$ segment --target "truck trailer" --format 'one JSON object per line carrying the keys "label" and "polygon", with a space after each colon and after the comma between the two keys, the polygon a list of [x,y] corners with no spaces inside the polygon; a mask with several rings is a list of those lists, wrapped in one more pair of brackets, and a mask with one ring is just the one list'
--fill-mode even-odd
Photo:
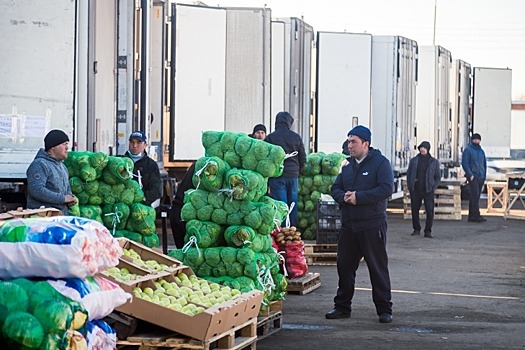
{"label": "truck trailer", "polygon": [[394,173],[396,187],[392,199],[402,197],[401,179],[406,175],[410,158],[415,154],[414,124],[415,120],[415,96],[417,80],[417,60],[418,47],[415,41],[399,36],[375,36],[364,34],[318,32],[317,51],[317,77],[316,150],[326,152],[340,152],[347,133],[352,127],[359,124],[369,127],[372,133],[372,147],[379,149],[391,162]]}
{"label": "truck trailer", "polygon": [[512,83],[512,70],[507,68],[474,67],[473,78],[473,133],[479,133],[482,137],[482,146],[485,152],[487,158],[510,158],[510,152],[511,133]]}

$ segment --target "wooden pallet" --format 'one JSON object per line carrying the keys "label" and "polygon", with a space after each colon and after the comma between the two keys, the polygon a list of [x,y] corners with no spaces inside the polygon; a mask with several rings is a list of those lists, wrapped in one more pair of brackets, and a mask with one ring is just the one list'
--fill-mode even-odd
{"label": "wooden pallet", "polygon": [[305,254],[320,253],[336,253],[337,251],[337,244],[316,244],[306,243],[304,247]]}
{"label": "wooden pallet", "polygon": [[287,288],[288,293],[304,295],[320,287],[321,286],[320,273],[309,273],[304,276],[297,278],[289,279],[288,282],[288,290]]}
{"label": "wooden pallet", "polygon": [[282,329],[282,311],[271,311],[268,316],[264,317],[259,317],[257,323],[257,341],[261,340],[273,334]]}
{"label": "wooden pallet", "polygon": [[253,319],[243,324],[231,329],[230,331],[215,336],[206,341],[201,341],[183,336],[176,333],[170,333],[166,330],[156,332],[141,334],[137,334],[126,339],[117,341],[117,349],[123,349],[153,350],[161,348],[173,349],[220,350],[242,350],[246,349],[255,350],[257,338],[258,324],[257,319]]}
{"label": "wooden pallet", "polygon": [[[461,209],[461,190],[459,181],[442,181],[442,185],[447,186],[447,188],[440,188],[436,189],[435,194],[434,219],[437,220],[462,220]],[[403,219],[411,219],[412,215],[410,199],[410,194],[405,180],[403,180],[402,185],[404,194],[403,201],[404,214]],[[420,209],[420,220],[426,219],[423,203],[422,204],[422,209]]]}
{"label": "wooden pallet", "polygon": [[270,306],[263,310],[259,311],[259,313],[258,317],[265,317],[270,316],[271,313],[274,312],[282,311],[283,309],[283,300],[278,300],[276,301],[272,301],[270,304]]}

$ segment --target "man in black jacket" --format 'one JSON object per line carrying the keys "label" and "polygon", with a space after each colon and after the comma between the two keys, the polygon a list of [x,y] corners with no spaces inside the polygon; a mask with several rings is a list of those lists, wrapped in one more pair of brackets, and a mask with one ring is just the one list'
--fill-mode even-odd
{"label": "man in black jacket", "polygon": [[411,235],[414,236],[419,235],[421,228],[419,216],[419,211],[422,201],[424,201],[426,220],[424,232],[424,236],[428,238],[433,238],[431,231],[433,223],[434,213],[434,197],[435,191],[439,185],[441,180],[440,164],[438,160],[430,155],[430,143],[424,140],[418,147],[420,153],[415,157],[410,160],[407,175],[407,183],[410,194],[412,218],[413,231]]}
{"label": "man in black jacket", "polygon": [[284,170],[282,175],[277,178],[270,178],[268,182],[271,198],[284,202],[290,207],[295,202],[292,212],[290,214],[290,224],[297,227],[298,217],[297,209],[298,195],[298,180],[300,173],[306,162],[306,154],[302,139],[298,134],[291,130],[294,119],[288,112],[283,111],[276,114],[275,131],[266,136],[265,141],[272,144],[281,146],[287,155],[287,157],[284,162]]}
{"label": "man in black jacket", "polygon": [[134,131],[129,138],[129,148],[125,155],[133,160],[134,164],[133,175],[133,179],[137,181],[140,184],[145,196],[144,204],[156,207],[160,204],[160,200],[162,191],[162,185],[159,168],[156,162],[150,158],[145,150],[147,143],[147,138],[144,132],[140,131]]}
{"label": "man in black jacket", "polygon": [[343,166],[332,187],[332,196],[341,208],[342,227],[339,233],[337,253],[337,270],[339,278],[337,293],[334,299],[334,308],[324,316],[328,319],[350,318],[351,314],[351,306],[355,288],[355,279],[360,260],[364,257],[368,267],[372,288],[372,296],[380,323],[391,323],[392,319],[391,287],[388,266],[388,258],[386,250],[387,232],[386,211],[388,199],[393,191],[393,173],[389,160],[382,155],[380,151],[370,147],[371,133],[368,128],[358,125],[348,133],[349,149],[350,155],[347,165]]}

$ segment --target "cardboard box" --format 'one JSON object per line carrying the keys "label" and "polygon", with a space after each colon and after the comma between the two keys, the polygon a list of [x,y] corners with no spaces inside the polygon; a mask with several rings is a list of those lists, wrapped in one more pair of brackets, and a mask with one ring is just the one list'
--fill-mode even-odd
{"label": "cardboard box", "polygon": [[149,280],[153,278],[157,278],[160,276],[165,276],[171,273],[167,271],[155,272],[151,272],[150,270],[140,267],[125,260],[119,258],[119,263],[116,267],[120,269],[125,267],[130,273],[138,275],[138,277],[134,279],[126,281],[116,278],[112,276],[106,271],[102,271],[100,274],[105,278],[111,281],[120,285],[125,291],[131,292],[133,287],[139,282],[146,280]]}
{"label": "cardboard box", "polygon": [[41,217],[45,217],[56,216],[63,215],[61,211],[55,208],[48,208],[42,207],[38,209],[24,209],[20,207],[16,210],[12,210],[5,213],[0,214],[0,220],[8,220],[16,218],[24,218]]}
{"label": "cardboard box", "polygon": [[[137,297],[115,309],[120,312],[154,324],[201,341],[205,341],[213,337],[226,332],[252,319],[257,318],[262,301],[263,293],[259,291],[253,291],[251,292],[242,294],[235,299],[219,304],[213,306],[198,314],[191,316],[185,314]],[[132,286],[125,286],[126,289],[138,286],[143,289],[149,287],[155,290],[154,282],[162,278],[169,280],[174,277],[171,275],[139,282]],[[178,271],[183,272],[189,275],[193,273],[189,267],[184,267]]]}
{"label": "cardboard box", "polygon": [[[173,272],[177,270],[182,266],[184,266],[182,262],[162,253],[149,248],[142,244],[130,240],[125,238],[118,238],[119,245],[124,249],[132,249],[137,252],[143,261],[152,260],[156,261],[160,264],[166,265],[169,267],[165,271],[169,272]],[[122,256],[121,259],[126,261],[129,263],[141,268],[146,269],[147,267],[138,265],[134,263],[132,259],[126,256]],[[147,269],[151,272],[155,272],[155,270]]]}

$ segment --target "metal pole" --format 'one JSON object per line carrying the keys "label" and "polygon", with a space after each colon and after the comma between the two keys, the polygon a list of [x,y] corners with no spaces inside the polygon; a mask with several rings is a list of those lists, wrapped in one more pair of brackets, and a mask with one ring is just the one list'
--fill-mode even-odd
{"label": "metal pole", "polygon": [[437,0],[435,0],[434,13],[433,33],[433,46],[435,46],[436,27],[437,15]]}

